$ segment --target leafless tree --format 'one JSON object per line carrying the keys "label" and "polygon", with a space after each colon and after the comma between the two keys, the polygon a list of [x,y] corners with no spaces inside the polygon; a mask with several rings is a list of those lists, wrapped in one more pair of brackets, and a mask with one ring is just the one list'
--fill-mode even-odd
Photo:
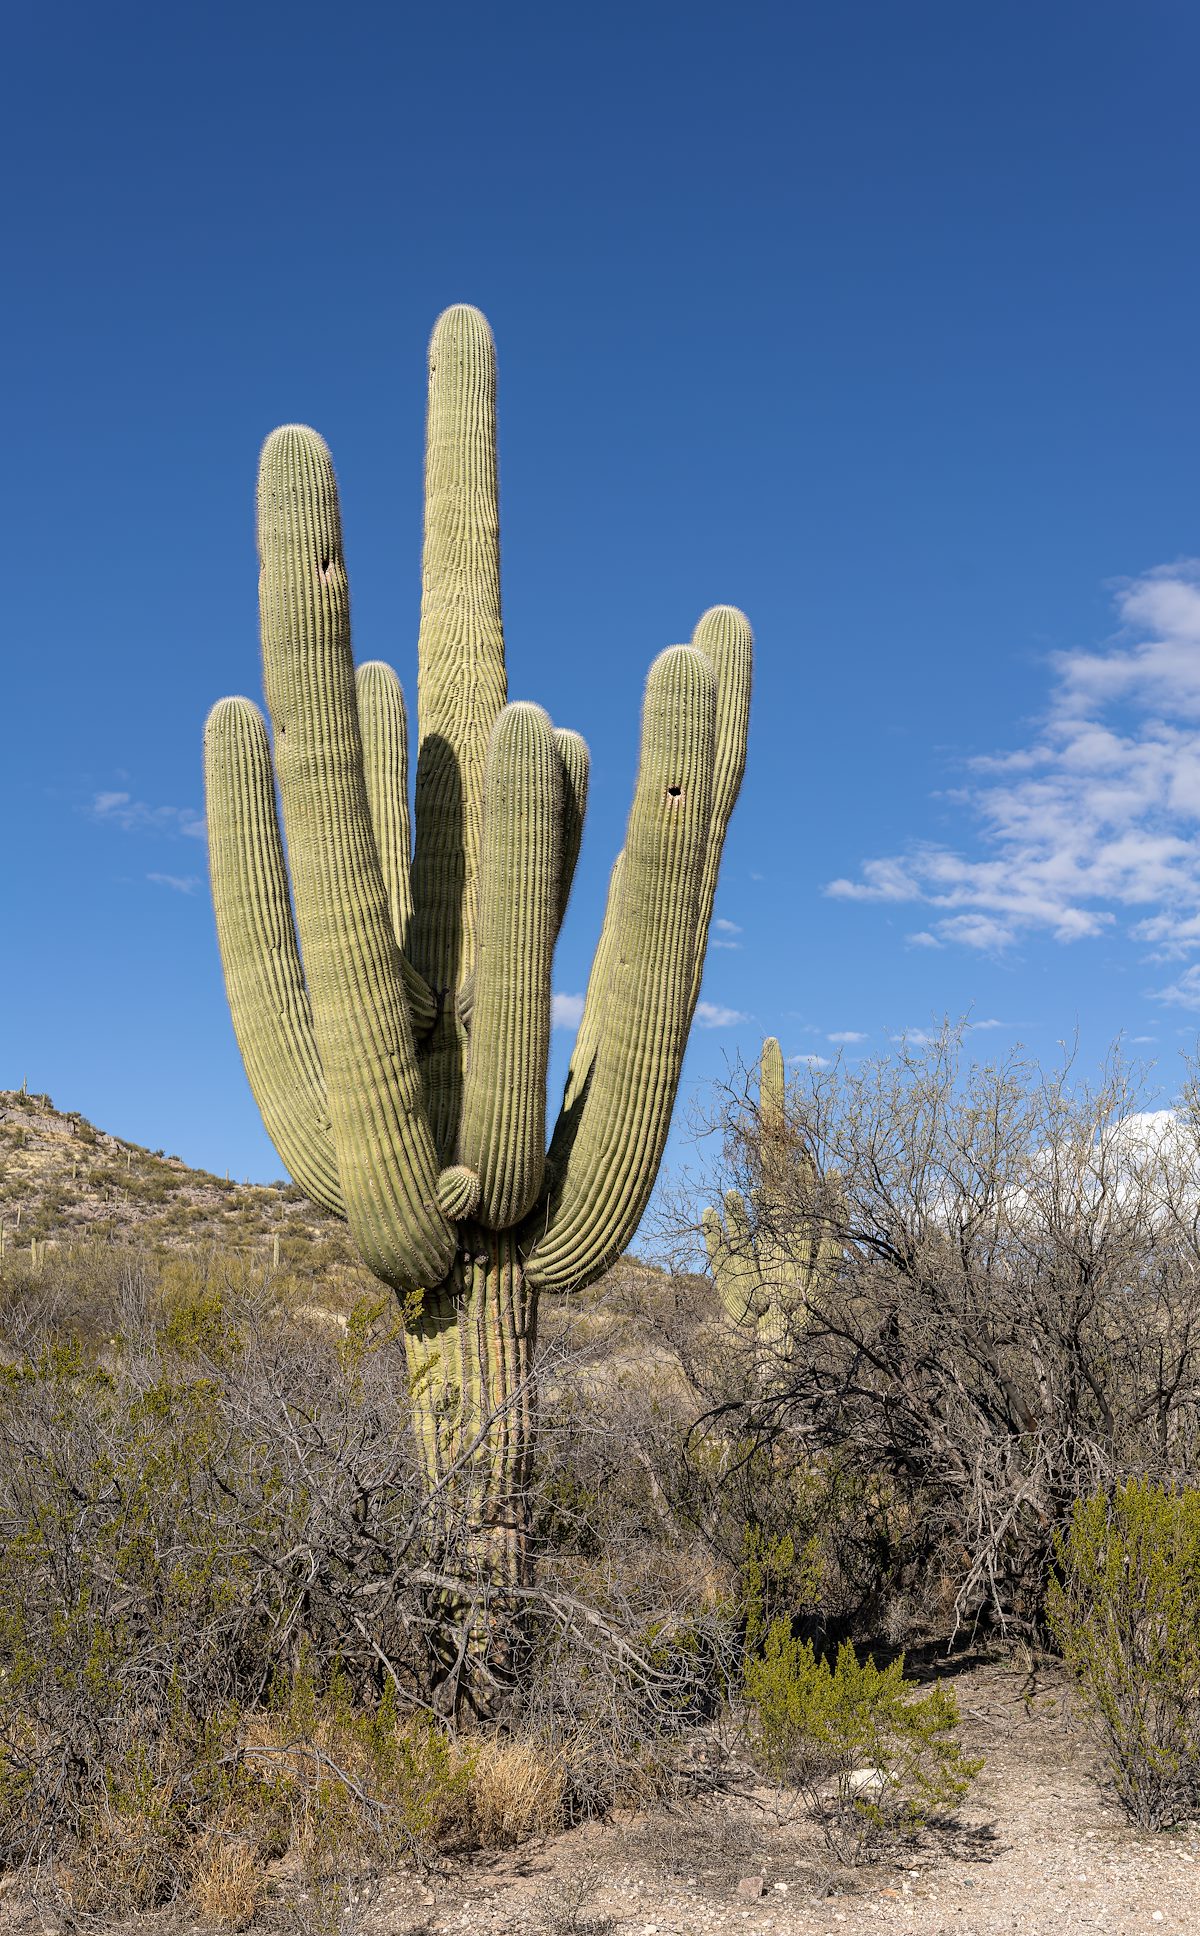
{"label": "leafless tree", "polygon": [[[810,1289],[803,1317],[771,1365],[715,1377],[683,1326],[682,1357],[706,1409],[706,1427],[785,1456],[856,1473],[873,1498],[886,1493],[898,1555],[894,1594],[929,1603],[939,1585],[955,1624],[980,1618],[1023,1631],[1038,1627],[1053,1535],[1075,1497],[1136,1472],[1195,1479],[1200,1388],[1200,1091],[1190,1075],[1172,1110],[1147,1110],[1145,1078],[1116,1051],[1096,1080],[1085,1080],[1070,1057],[1046,1072],[1019,1049],[991,1063],[968,1063],[966,1029],[946,1025],[932,1041],[902,1042],[889,1057],[807,1072],[789,1091],[788,1133],[816,1164],[796,1163],[794,1190],[759,1191],[759,1127],[748,1079],[728,1094],[720,1185],[738,1187],[753,1210],[745,1242],[774,1259],[809,1242],[814,1217],[835,1229],[841,1254]],[[738,1342],[726,1325],[726,1367]]]}

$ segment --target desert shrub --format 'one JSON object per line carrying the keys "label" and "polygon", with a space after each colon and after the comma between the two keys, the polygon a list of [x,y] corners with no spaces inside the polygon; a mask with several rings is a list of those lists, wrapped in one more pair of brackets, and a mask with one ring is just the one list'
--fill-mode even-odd
{"label": "desert shrub", "polygon": [[1200,1489],[1172,1489],[1144,1478],[1076,1503],[1068,1525],[1056,1540],[1056,1572],[1049,1589],[1047,1612],[1050,1627],[1102,1737],[1117,1796],[1131,1819],[1144,1828],[1159,1828],[1196,1813],[1200,1798]]}
{"label": "desert shrub", "polygon": [[[815,1215],[835,1228],[840,1255],[810,1290],[805,1311],[766,1361],[708,1297],[682,1357],[715,1434],[762,1447],[773,1466],[834,1461],[841,1476],[885,1500],[874,1609],[866,1595],[859,1615],[896,1640],[970,1623],[1040,1639],[1054,1537],[1077,1499],[1146,1472],[1170,1485],[1193,1479],[1200,1412],[1200,1230],[1193,1213],[1200,1162],[1200,1088],[1189,1080],[1172,1111],[1153,1112],[1145,1078],[1116,1055],[1093,1083],[1066,1063],[1044,1071],[1018,1048],[992,1064],[970,1064],[965,1026],[901,1044],[889,1056],[805,1072],[789,1088],[787,1131],[799,1152],[791,1187],[762,1192],[762,1132],[749,1076],[726,1099],[724,1154],[711,1196],[734,1184],[755,1213],[748,1242],[768,1241],[773,1256],[805,1244]],[[681,1207],[673,1226],[681,1264],[696,1257],[695,1209]]]}
{"label": "desert shrub", "polygon": [[540,1447],[541,1572],[519,1603],[519,1644],[497,1684],[507,1700],[503,1729],[456,1736],[447,1713],[457,1644],[446,1611],[479,1596],[499,1631],[509,1615],[474,1572],[470,1530],[424,1500],[408,1427],[408,1372],[395,1300],[342,1283],[337,1322],[309,1279],[215,1247],[158,1256],[115,1244],[53,1254],[37,1273],[10,1256],[0,1279],[0,1858],[56,1876],[70,1914],[126,1913],[186,1894],[197,1912],[244,1922],[254,1911],[262,1862],[291,1850],[300,1868],[314,1930],[366,1903],[388,1865],[432,1862],[464,1841],[499,1847],[612,1807],[674,1792],[685,1777],[689,1731],[716,1712],[736,1673],[736,1621],[727,1582],[697,1538],[681,1538],[625,1438],[610,1439],[589,1366],[573,1367],[566,1346],[553,1358]]}
{"label": "desert shrub", "polygon": [[772,1778],[798,1790],[819,1820],[831,1847],[843,1860],[861,1857],[896,1837],[914,1835],[932,1815],[953,1807],[964,1797],[982,1762],[965,1757],[956,1738],[960,1718],[952,1690],[940,1685],[921,1696],[905,1677],[902,1656],[880,1670],[870,1658],[859,1660],[851,1644],[843,1642],[832,1666],[805,1641],[794,1638],[785,1620],[772,1623],[760,1656],[747,1662],[744,1685],[758,1758]]}

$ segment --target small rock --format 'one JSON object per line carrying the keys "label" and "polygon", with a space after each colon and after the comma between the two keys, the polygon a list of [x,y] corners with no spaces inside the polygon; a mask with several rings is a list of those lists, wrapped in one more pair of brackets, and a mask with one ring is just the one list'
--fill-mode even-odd
{"label": "small rock", "polygon": [[1162,1922],[1164,1919],[1164,1912],[1156,1911],[1152,1913],[1151,1920],[1155,1922]]}
{"label": "small rock", "polygon": [[756,1900],[762,1897],[765,1884],[764,1878],[760,1875],[743,1877],[737,1882],[736,1895],[740,1898]]}

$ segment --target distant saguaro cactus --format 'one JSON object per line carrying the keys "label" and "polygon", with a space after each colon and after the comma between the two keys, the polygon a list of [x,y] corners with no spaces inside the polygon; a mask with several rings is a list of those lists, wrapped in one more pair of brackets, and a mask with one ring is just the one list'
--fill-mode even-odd
{"label": "distant saguaro cactus", "polygon": [[710,1267],[727,1314],[734,1326],[752,1326],[764,1364],[777,1357],[804,1322],[807,1306],[835,1267],[842,1250],[827,1221],[813,1203],[818,1177],[812,1157],[788,1127],[783,1057],[778,1039],[768,1037],[763,1044],[759,1073],[759,1102],[756,1129],[757,1159],[761,1180],[749,1203],[734,1189],[724,1196],[725,1218],[711,1206],[704,1211],[702,1225]]}
{"label": "distant saguaro cactus", "polygon": [[[273,432],[262,451],[258,498],[261,634],[274,763],[262,714],[246,699],[221,700],[206,724],[206,782],[212,887],[228,997],[247,1074],[268,1131],[291,1174],[312,1199],[345,1218],[366,1265],[401,1296],[424,1462],[429,1483],[465,1470],[488,1575],[510,1581],[523,1573],[537,1293],[575,1290],[600,1276],[635,1235],[661,1160],[702,970],[722,844],[743,774],[751,680],[751,629],[732,607],[707,611],[688,645],[669,646],[651,666],[643,704],[641,761],[623,854],[616,863],[559,1121],[546,1154],[545,1125],[553,954],[580,845],[588,776],[588,748],[533,704],[508,704],[500,603],[493,338],[482,314],[462,305],[439,318],[430,346],[415,817],[410,838],[405,701],[394,672],[379,662],[353,667],[338,498],[329,451],[315,431],[294,425]],[[291,884],[275,809],[278,778]]]}

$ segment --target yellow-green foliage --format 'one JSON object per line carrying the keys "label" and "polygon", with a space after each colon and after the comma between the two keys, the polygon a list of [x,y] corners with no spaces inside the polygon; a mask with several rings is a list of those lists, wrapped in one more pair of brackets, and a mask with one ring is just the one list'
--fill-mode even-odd
{"label": "yellow-green foliage", "polygon": [[758,1754],[766,1771],[776,1780],[797,1787],[815,1807],[840,1854],[860,1853],[887,1833],[913,1834],[932,1815],[957,1805],[983,1763],[965,1757],[956,1739],[960,1716],[952,1690],[938,1685],[922,1696],[905,1677],[902,1656],[881,1670],[870,1658],[860,1661],[850,1643],[843,1643],[832,1666],[809,1643],[793,1638],[788,1621],[780,1619],[771,1624],[760,1656],[746,1663],[745,1691],[752,1715]]}
{"label": "yellow-green foliage", "polygon": [[1200,1489],[1173,1490],[1144,1478],[1128,1482],[1113,1494],[1076,1501],[1067,1529],[1056,1537],[1056,1576],[1051,1582],[1047,1604],[1048,1623],[1105,1742],[1109,1767],[1120,1802],[1135,1822],[1153,1829],[1195,1814],[1200,1795]]}

